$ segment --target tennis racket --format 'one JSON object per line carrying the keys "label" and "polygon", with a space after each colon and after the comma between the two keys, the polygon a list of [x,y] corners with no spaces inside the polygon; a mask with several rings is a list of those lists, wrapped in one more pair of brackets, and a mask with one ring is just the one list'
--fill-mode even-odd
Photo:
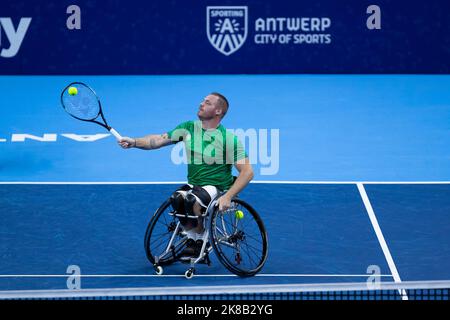
{"label": "tennis racket", "polygon": [[[114,129],[108,125],[103,113],[100,100],[92,88],[85,84],[80,82],[73,82],[66,87],[61,94],[61,103],[66,112],[78,120],[95,123],[105,128],[119,140],[123,137]],[[70,88],[72,94],[68,93]]]}

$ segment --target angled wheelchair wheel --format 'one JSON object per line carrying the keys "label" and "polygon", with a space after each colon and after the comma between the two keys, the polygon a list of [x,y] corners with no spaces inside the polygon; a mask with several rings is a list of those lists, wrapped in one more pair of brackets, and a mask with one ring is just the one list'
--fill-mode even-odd
{"label": "angled wheelchair wheel", "polygon": [[268,250],[268,243],[267,234],[263,222],[255,210],[247,203],[239,199],[233,199],[231,209],[224,211],[219,211],[217,206],[214,208],[211,214],[209,222],[211,241],[214,250],[219,260],[228,270],[237,275],[243,277],[253,276],[261,270],[267,258]]}
{"label": "angled wheelchair wheel", "polygon": [[147,258],[154,266],[161,266],[170,264],[174,262],[178,259],[180,253],[183,249],[186,241],[186,237],[183,233],[179,222],[177,218],[169,214],[171,212],[171,208],[169,200],[166,200],[152,217],[147,228],[144,240],[144,245]]}

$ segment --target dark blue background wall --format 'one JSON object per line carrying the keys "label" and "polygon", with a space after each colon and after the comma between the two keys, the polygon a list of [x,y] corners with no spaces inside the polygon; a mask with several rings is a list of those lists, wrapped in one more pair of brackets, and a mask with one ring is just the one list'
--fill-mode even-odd
{"label": "dark blue background wall", "polygon": [[[0,57],[0,74],[229,74],[290,73],[448,73],[450,69],[449,59],[450,53],[450,0],[419,1],[357,0],[348,1],[340,0],[288,1],[284,0],[256,1],[252,0],[230,1],[161,1],[114,0],[98,1],[12,1],[0,0],[0,17],[11,17],[16,29],[21,17],[31,17],[32,21],[19,51],[15,57],[9,58]],[[329,17],[332,26],[320,33],[329,35],[331,43],[313,44],[257,44],[254,37],[259,33],[255,29],[255,19],[271,17]],[[248,26],[246,40],[237,51],[227,56],[214,48],[208,39],[206,28],[206,6],[248,6]],[[68,30],[66,26],[67,15],[66,10],[70,4],[77,4],[81,9],[81,30]],[[367,15],[366,10],[371,3],[381,7],[381,30],[369,30],[366,26]],[[9,48],[9,42],[2,27],[0,48]],[[314,32],[288,32],[270,32],[275,35],[290,33],[314,34]],[[242,33],[244,24],[238,21]]]}

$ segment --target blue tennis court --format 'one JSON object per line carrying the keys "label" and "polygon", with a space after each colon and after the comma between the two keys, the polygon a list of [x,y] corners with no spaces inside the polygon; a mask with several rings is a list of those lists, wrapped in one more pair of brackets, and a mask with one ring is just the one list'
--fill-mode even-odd
{"label": "blue tennis court", "polygon": [[[77,266],[81,271],[81,289],[122,288],[293,284],[366,282],[376,266],[382,282],[450,280],[450,222],[450,176],[449,77],[434,75],[248,75],[204,76],[1,76],[0,83],[2,89],[0,127],[0,209],[2,222],[0,226],[0,291],[67,289],[68,266]],[[269,241],[269,255],[263,270],[256,277],[242,278],[234,276],[212,255],[212,266],[201,265],[192,281],[183,277],[187,265],[179,263],[166,267],[163,275],[157,276],[145,255],[143,241],[146,228],[152,214],[186,178],[186,166],[183,162],[183,150],[174,146],[155,151],[121,150],[113,137],[100,127],[69,118],[60,106],[59,95],[66,84],[77,80],[90,84],[101,98],[108,120],[122,135],[135,136],[164,133],[184,121],[194,119],[199,102],[212,89],[226,93],[231,105],[223,124],[229,129],[240,130],[255,171],[254,181],[239,195],[259,211],[267,229]]]}

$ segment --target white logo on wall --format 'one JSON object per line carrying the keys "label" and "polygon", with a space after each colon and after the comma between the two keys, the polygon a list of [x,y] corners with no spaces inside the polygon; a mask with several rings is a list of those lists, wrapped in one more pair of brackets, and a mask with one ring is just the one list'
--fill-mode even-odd
{"label": "white logo on wall", "polygon": [[[20,48],[24,38],[32,19],[30,18],[21,18],[19,23],[16,30],[15,29],[11,18],[0,17],[0,56],[6,58],[11,58],[15,56],[18,52]],[[2,40],[2,32],[5,36]],[[7,43],[7,42],[9,42],[9,48]]]}
{"label": "white logo on wall", "polygon": [[247,37],[248,22],[247,11],[247,6],[207,6],[207,33],[208,39],[214,48],[223,54],[227,56],[237,51],[244,43]]}
{"label": "white logo on wall", "polygon": [[[253,44],[260,46],[299,45],[328,45],[332,43],[332,35],[330,32],[332,23],[331,18],[323,16],[282,16],[254,17],[254,20],[249,21],[248,16],[248,6],[207,6],[207,35],[209,40],[213,47],[223,54],[227,56],[235,52],[243,45],[246,40],[248,32],[251,34]],[[251,30],[247,27],[252,25]]]}

